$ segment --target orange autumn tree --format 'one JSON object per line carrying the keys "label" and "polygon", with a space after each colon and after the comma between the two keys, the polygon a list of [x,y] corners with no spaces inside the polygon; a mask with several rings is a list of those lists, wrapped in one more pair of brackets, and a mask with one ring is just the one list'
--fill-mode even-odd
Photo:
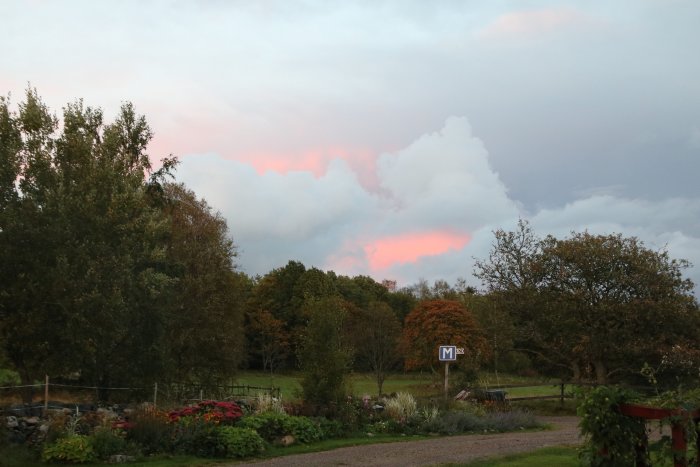
{"label": "orange autumn tree", "polygon": [[487,356],[488,348],[486,340],[471,312],[462,303],[452,300],[431,300],[420,302],[409,314],[405,320],[401,343],[401,347],[405,358],[405,366],[406,370],[417,369],[434,369],[438,362],[438,349],[440,345],[453,345],[464,348],[465,354],[459,356],[455,364],[464,368],[477,366]]}

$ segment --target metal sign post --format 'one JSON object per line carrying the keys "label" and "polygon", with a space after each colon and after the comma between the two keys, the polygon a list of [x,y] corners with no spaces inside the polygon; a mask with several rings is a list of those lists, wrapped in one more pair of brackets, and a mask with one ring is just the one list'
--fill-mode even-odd
{"label": "metal sign post", "polygon": [[444,395],[447,400],[448,395],[448,391],[449,367],[449,361],[456,361],[458,350],[456,346],[443,345],[445,346],[439,346],[439,361],[445,361],[444,390]]}

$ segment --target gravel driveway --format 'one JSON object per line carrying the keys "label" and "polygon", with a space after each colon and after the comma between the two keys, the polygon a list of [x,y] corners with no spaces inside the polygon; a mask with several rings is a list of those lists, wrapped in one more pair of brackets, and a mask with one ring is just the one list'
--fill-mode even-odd
{"label": "gravel driveway", "polygon": [[307,454],[292,455],[249,463],[231,464],[238,466],[277,466],[281,467],[294,466],[428,466],[438,464],[464,462],[487,457],[530,451],[545,447],[560,445],[574,445],[580,443],[577,417],[541,417],[542,421],[553,426],[552,430],[532,432],[517,432],[497,434],[452,436],[433,439],[369,445],[341,448],[329,451]]}

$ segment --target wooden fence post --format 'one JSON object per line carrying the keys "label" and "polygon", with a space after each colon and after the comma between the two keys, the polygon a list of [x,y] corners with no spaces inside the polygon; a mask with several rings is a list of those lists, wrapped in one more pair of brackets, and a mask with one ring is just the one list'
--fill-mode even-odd
{"label": "wooden fence post", "polygon": [[48,410],[49,389],[49,376],[45,374],[45,378],[44,399],[44,415],[45,417]]}
{"label": "wooden fence post", "polygon": [[564,386],[565,386],[564,382],[561,382],[560,389],[560,405],[562,405],[563,407],[564,401]]}

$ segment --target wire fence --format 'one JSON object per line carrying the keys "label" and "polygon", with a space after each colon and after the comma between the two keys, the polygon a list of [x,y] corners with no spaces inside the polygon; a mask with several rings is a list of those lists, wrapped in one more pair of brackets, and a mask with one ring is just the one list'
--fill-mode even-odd
{"label": "wire fence", "polygon": [[0,412],[25,416],[40,416],[52,409],[69,409],[81,412],[93,411],[102,406],[134,405],[138,404],[156,408],[160,406],[167,408],[207,400],[244,400],[264,394],[277,398],[281,397],[281,389],[277,387],[265,387],[246,385],[209,385],[179,382],[154,383],[153,387],[107,387],[54,382],[47,376],[44,383],[9,385],[0,386]]}

